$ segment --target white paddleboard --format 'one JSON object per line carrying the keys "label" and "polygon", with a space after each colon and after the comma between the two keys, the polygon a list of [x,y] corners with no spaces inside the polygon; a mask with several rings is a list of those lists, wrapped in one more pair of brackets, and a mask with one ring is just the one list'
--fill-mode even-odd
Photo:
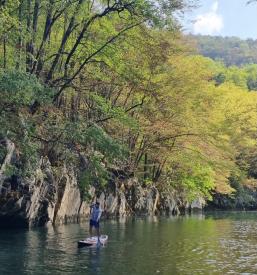
{"label": "white paddleboard", "polygon": [[[92,236],[94,237],[90,237],[83,240],[78,241],[78,245],[79,247],[88,246],[93,246],[98,245],[98,237],[96,236]],[[108,236],[106,235],[101,235],[99,239],[100,240],[100,244],[102,245],[106,244],[107,240],[108,240]]]}

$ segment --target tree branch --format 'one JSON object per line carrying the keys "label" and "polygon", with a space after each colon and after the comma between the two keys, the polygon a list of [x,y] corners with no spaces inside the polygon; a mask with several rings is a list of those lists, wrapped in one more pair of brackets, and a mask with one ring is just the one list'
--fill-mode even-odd
{"label": "tree branch", "polygon": [[87,57],[70,79],[69,78],[63,86],[62,86],[58,92],[54,97],[54,102],[55,102],[64,90],[64,89],[68,87],[71,82],[76,78],[85,66],[90,60],[98,54],[110,44],[114,42],[116,39],[129,30],[138,26],[144,22],[146,20],[142,21],[141,21],[127,27],[121,31],[116,35],[111,38],[107,41],[99,48],[93,53]]}

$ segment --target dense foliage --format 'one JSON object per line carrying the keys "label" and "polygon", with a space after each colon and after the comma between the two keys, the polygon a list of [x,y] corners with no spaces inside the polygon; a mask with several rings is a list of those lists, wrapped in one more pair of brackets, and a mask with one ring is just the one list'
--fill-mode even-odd
{"label": "dense foliage", "polygon": [[[175,14],[192,6],[194,1],[163,0],[158,2],[145,0],[135,1],[68,1],[38,0],[16,1],[7,1],[0,6],[0,38],[2,42],[0,50],[0,136],[2,140],[8,139],[14,142],[19,152],[19,165],[12,173],[29,175],[39,156],[47,156],[55,169],[66,164],[76,166],[82,195],[86,197],[90,184],[100,189],[107,185],[114,176],[124,178],[137,177],[143,186],[155,186],[162,192],[176,192],[183,202],[190,202],[199,197],[211,199],[213,191],[228,194],[236,190],[234,175],[245,174],[237,179],[251,180],[253,189],[255,175],[249,167],[252,160],[249,153],[254,151],[256,144],[257,94],[248,91],[257,89],[256,64],[242,68],[229,67],[199,55],[194,55],[184,48]],[[0,148],[0,160],[4,160],[5,150],[2,141]]]}
{"label": "dense foliage", "polygon": [[198,52],[203,55],[211,58],[215,60],[220,60],[224,62],[228,66],[234,65],[239,66],[247,64],[257,63],[257,41],[252,39],[243,40],[237,37],[232,37],[210,36],[197,35],[193,36],[188,37],[193,40],[196,45]]}

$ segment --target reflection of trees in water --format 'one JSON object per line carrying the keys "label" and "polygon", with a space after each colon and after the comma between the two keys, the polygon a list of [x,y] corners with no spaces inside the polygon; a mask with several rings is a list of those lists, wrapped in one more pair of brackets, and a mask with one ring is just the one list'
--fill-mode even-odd
{"label": "reflection of trees in water", "polygon": [[6,274],[4,275],[13,274],[17,274],[21,275],[26,274],[28,252],[27,247],[28,247],[27,243],[28,239],[28,231],[21,229],[9,230],[11,229],[0,230],[0,274]]}
{"label": "reflection of trees in water", "polygon": [[109,235],[109,241],[105,247],[89,247],[77,249],[77,240],[87,235],[88,224],[62,226],[54,228],[45,228],[28,231],[0,231],[0,274],[22,274],[31,274],[35,275],[48,274],[60,275],[65,274],[110,275],[122,274],[145,275],[160,273],[165,275],[188,274],[227,274],[229,270],[234,274],[246,271],[256,273],[254,269],[257,255],[256,249],[257,245],[256,230],[256,220],[251,218],[257,213],[250,214],[244,213],[245,219],[239,214],[237,220],[235,214],[231,213],[230,218],[220,218],[206,214],[207,218],[201,215],[172,218],[137,218],[118,221],[104,221],[102,227],[103,233]]}
{"label": "reflection of trees in water", "polygon": [[80,274],[81,270],[87,269],[89,264],[93,258],[96,260],[97,253],[95,256],[87,254],[90,250],[86,251],[82,251],[82,253],[78,253],[77,242],[81,236],[85,237],[88,233],[88,226],[84,224],[80,226],[76,224],[71,225],[66,225],[53,227],[51,226],[33,231],[29,231],[29,235],[26,247],[27,248],[26,265],[28,269],[33,271],[32,275],[41,274],[48,274],[60,275],[65,273],[72,274]]}

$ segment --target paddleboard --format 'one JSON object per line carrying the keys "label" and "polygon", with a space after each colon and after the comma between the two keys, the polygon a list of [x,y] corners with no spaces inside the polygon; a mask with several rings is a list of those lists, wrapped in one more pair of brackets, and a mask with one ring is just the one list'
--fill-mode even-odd
{"label": "paddleboard", "polygon": [[[90,237],[83,240],[78,241],[78,245],[79,247],[90,246],[94,246],[98,245],[98,237],[96,236],[92,236],[94,237]],[[106,244],[107,240],[108,240],[108,236],[106,235],[101,235],[99,239],[100,239],[100,244],[102,245]]]}

